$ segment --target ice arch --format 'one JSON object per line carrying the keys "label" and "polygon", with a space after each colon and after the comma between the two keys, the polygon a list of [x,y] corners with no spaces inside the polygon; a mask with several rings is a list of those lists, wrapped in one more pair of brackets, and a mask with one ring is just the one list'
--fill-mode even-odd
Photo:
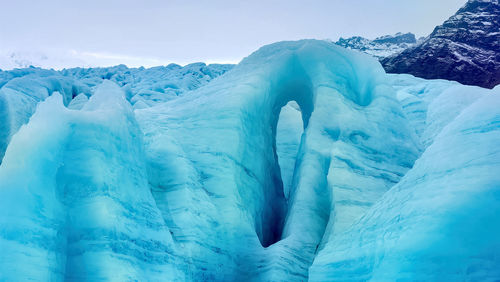
{"label": "ice arch", "polygon": [[[262,156],[262,163],[248,163],[256,166],[265,179],[261,188],[260,195],[256,195],[255,225],[255,229],[263,247],[267,247],[280,239],[287,209],[287,205],[283,189],[275,146],[276,142],[276,130],[281,109],[290,101],[296,101],[303,110],[302,116],[304,125],[307,126],[312,112],[314,95],[311,81],[302,65],[295,56],[291,56],[284,63],[282,67],[288,69],[285,71],[280,69],[271,75],[269,88],[266,99],[256,97],[245,104],[247,114],[242,122],[248,130],[241,132],[243,138],[249,141],[242,146],[243,159],[250,159],[255,152],[255,148],[261,146],[260,156]],[[243,185],[239,185],[239,188],[248,189]]]}
{"label": "ice arch", "polygon": [[[87,102],[81,111],[70,111],[51,98],[26,130],[43,131],[44,125],[51,124],[54,131],[62,131],[65,137],[53,141],[47,133],[42,143],[22,135],[10,144],[5,161],[0,167],[0,199],[17,199],[23,206],[0,218],[9,231],[0,233],[0,245],[14,247],[0,254],[1,262],[13,254],[27,255],[36,260],[38,251],[49,252],[53,259],[43,261],[36,270],[48,277],[64,277],[64,254],[71,254],[69,269],[79,271],[77,276],[93,280],[111,275],[119,268],[122,280],[151,280],[172,279],[201,281],[214,280],[307,280],[308,269],[320,244],[349,226],[376,200],[405,174],[418,154],[410,131],[391,87],[385,84],[386,76],[377,61],[367,56],[346,50],[325,41],[304,40],[295,42],[283,42],[265,46],[244,60],[231,71],[204,86],[158,106],[132,111],[120,91],[108,89]],[[90,216],[84,221],[72,219],[67,253],[64,246],[52,246],[33,241],[39,248],[29,247],[13,235],[22,233],[24,227],[35,232],[33,238],[55,235],[66,219],[61,211],[72,213],[70,204],[60,202],[49,189],[59,188],[60,183],[70,192],[79,192],[72,187],[97,188],[94,194],[85,194],[85,199],[75,197],[79,207],[104,206],[96,195],[111,199],[119,208],[102,212],[113,216]],[[274,147],[280,110],[292,100],[301,107],[304,130],[296,160],[296,169],[288,200],[283,193],[278,162]],[[49,187],[33,186],[45,204],[54,207],[54,212],[47,216],[39,206],[25,204],[38,199],[26,181],[54,184]],[[89,252],[94,243],[104,237],[114,242],[111,249]],[[33,219],[22,226],[16,222],[26,214]],[[26,159],[37,159],[36,163],[15,159],[21,152]],[[87,238],[87,227],[94,228],[93,237]],[[115,99],[107,99],[107,91],[118,94]],[[33,273],[24,273],[27,280],[34,279]],[[11,259],[7,267],[21,264]],[[31,228],[47,225],[55,228],[49,229]],[[103,177],[95,178],[98,172],[104,172]],[[56,104],[59,111],[49,111]],[[115,118],[109,119],[109,110]]]}
{"label": "ice arch", "polygon": [[[412,164],[418,153],[410,131],[391,87],[386,84],[384,71],[376,61],[364,55],[348,51],[323,41],[305,40],[296,42],[283,42],[265,46],[245,59],[231,71],[202,88],[159,106],[135,111],[145,137],[146,148],[154,167],[160,167],[173,158],[161,158],[166,153],[187,164],[180,169],[183,173],[170,175],[164,179],[156,178],[155,185],[161,191],[155,199],[163,214],[175,225],[185,250],[193,258],[193,278],[232,279],[236,278],[273,280],[306,279],[308,269],[325,233],[337,232],[352,222],[402,176]],[[274,148],[280,109],[292,100],[301,107],[304,130],[296,160],[296,170],[288,198],[284,196],[278,161]],[[198,203],[192,208],[192,202],[173,200],[180,195],[187,195]]]}

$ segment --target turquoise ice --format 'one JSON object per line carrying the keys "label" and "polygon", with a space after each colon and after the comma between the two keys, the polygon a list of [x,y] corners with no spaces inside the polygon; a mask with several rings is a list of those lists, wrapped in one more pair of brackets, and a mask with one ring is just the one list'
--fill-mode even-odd
{"label": "turquoise ice", "polygon": [[129,69],[123,66],[101,69],[73,69],[60,72],[31,69],[1,73],[0,97],[0,152],[5,151],[0,170],[0,280],[150,280],[154,281],[253,280],[271,281],[422,280],[493,280],[500,276],[499,196],[500,142],[500,88],[489,90],[442,80],[429,81],[406,75],[387,75],[375,58],[322,41],[304,40],[266,45],[235,66],[194,64],[184,67],[174,65],[149,69]]}

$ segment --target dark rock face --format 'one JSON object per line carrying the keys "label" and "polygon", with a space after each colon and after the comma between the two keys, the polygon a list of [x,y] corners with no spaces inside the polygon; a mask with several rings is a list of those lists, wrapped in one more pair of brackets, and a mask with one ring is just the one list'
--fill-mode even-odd
{"label": "dark rock face", "polygon": [[409,73],[422,78],[431,79],[441,78],[442,79],[455,80],[464,84],[475,85],[488,88],[492,88],[500,83],[500,6],[498,0],[470,0],[460,10],[441,25],[436,27],[429,37],[419,44],[409,48],[398,54],[382,59],[381,62],[388,73]]}

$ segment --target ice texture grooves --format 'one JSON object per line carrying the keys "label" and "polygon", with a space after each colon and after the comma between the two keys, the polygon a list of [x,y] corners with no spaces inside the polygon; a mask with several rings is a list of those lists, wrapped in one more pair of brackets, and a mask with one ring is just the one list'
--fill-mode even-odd
{"label": "ice texture grooves", "polygon": [[311,281],[330,281],[361,280],[390,281],[400,279],[428,281],[492,281],[500,278],[500,242],[498,238],[500,222],[498,216],[500,209],[500,178],[498,174],[500,167],[500,116],[498,110],[500,103],[500,90],[492,94],[486,95],[467,108],[443,129],[415,165],[396,186],[390,190],[357,222],[347,230],[333,238],[317,256],[310,271]]}
{"label": "ice texture grooves", "polygon": [[407,75],[387,75],[376,58],[323,41],[305,40],[266,45],[235,66],[194,64],[183,67],[175,65],[149,69],[129,69],[123,66],[101,69],[75,69],[58,72],[35,69],[0,72],[0,128],[0,152],[5,152],[0,168],[0,280],[237,281],[281,281],[494,280],[498,277],[500,240],[498,234],[498,208],[500,119],[500,87],[490,90],[443,80],[426,80]]}
{"label": "ice texture grooves", "polygon": [[195,63],[182,67],[175,64],[147,69],[141,68],[128,68],[123,65],[106,68],[92,68],[86,69],[82,68],[66,69],[61,71],[47,70],[36,68],[17,69],[10,71],[0,71],[0,164],[10,139],[23,124],[27,123],[34,111],[37,104],[55,92],[60,93],[63,97],[64,103],[72,109],[81,109],[85,103],[92,94],[94,89],[105,80],[110,80],[121,86],[127,98],[134,108],[146,108],[158,103],[164,102],[173,99],[187,91],[194,90],[231,69],[232,65],[211,64],[207,66],[203,63]]}
{"label": "ice texture grooves", "polygon": [[[159,210],[154,204],[147,182],[146,165],[142,150],[142,137],[129,104],[124,98],[124,94],[114,83],[108,82],[101,85],[82,111],[70,111],[65,108],[60,95],[53,95],[39,106],[30,123],[21,129],[14,139],[5,156],[5,163],[0,171],[1,206],[8,209],[0,216],[2,229],[1,238],[2,247],[0,276],[4,280],[30,279],[55,280],[86,280],[103,279],[134,280],[147,278],[176,277],[178,271],[174,267],[173,242]],[[32,172],[26,175],[26,165],[31,166]],[[26,265],[30,265],[28,271],[24,271]]]}

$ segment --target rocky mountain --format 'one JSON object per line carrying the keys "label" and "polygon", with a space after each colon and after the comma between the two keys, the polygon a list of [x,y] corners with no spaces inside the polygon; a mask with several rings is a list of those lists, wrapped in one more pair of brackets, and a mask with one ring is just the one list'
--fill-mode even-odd
{"label": "rocky mountain", "polygon": [[417,41],[414,34],[410,33],[395,33],[397,34],[379,37],[373,40],[358,36],[351,37],[345,39],[341,37],[335,44],[343,47],[349,49],[358,50],[371,55],[380,59],[399,53],[411,46],[415,45]]}
{"label": "rocky mountain", "polygon": [[402,52],[381,60],[386,71],[392,73],[408,73],[422,78],[431,79],[438,78],[457,81],[465,84],[491,88],[500,83],[500,5],[498,0],[469,0],[458,12],[439,26],[421,43],[407,49]]}

